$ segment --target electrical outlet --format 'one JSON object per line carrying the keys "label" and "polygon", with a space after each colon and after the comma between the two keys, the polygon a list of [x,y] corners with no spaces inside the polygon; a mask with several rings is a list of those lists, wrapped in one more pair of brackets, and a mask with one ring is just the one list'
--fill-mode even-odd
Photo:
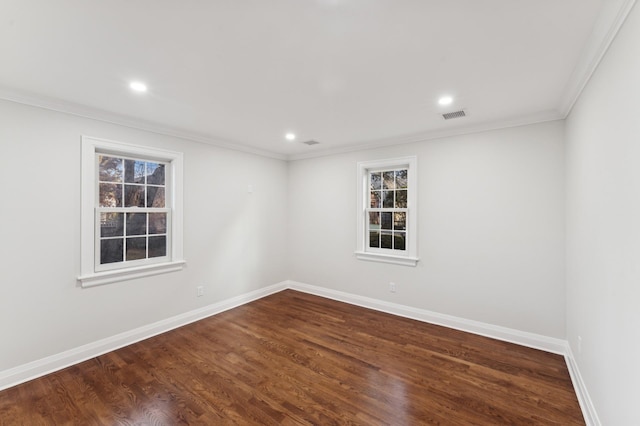
{"label": "electrical outlet", "polygon": [[204,290],[204,286],[198,286],[197,289],[197,296],[199,297],[204,296],[205,292]]}
{"label": "electrical outlet", "polygon": [[389,285],[389,291],[393,293],[397,292],[396,291],[396,284],[394,282],[390,282]]}

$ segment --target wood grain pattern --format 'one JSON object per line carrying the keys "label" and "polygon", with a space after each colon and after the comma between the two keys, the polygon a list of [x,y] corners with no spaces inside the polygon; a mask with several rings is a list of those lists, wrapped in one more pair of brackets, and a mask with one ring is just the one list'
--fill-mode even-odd
{"label": "wood grain pattern", "polygon": [[118,350],[24,384],[0,392],[0,424],[5,425],[276,425],[420,425],[580,425],[584,423],[563,357],[540,351],[287,290],[226,312]]}

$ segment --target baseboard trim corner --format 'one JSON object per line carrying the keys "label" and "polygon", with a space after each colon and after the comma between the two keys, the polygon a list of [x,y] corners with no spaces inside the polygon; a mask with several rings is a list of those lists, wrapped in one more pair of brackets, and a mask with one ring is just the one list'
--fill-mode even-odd
{"label": "baseboard trim corner", "polygon": [[125,332],[50,356],[9,369],[0,372],[0,391],[40,377],[123,347],[169,331],[202,319],[212,316],[286,289],[290,286],[288,280],[279,283],[253,291],[200,308]]}
{"label": "baseboard trim corner", "polygon": [[580,405],[586,425],[589,426],[601,426],[601,424],[594,405],[591,399],[586,386],[584,382],[571,348],[567,342],[566,346],[565,359],[578,401]]}

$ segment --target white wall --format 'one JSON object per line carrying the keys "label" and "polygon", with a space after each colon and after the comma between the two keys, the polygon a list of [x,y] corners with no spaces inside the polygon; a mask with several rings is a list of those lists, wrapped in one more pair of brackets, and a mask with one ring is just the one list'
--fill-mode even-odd
{"label": "white wall", "polygon": [[[567,334],[576,362],[603,425],[640,425],[639,401],[640,361],[640,116],[640,8],[636,5],[567,120]],[[577,336],[582,338],[581,351]]]}
{"label": "white wall", "polygon": [[[286,280],[285,238],[287,211],[287,166],[286,162],[256,156],[0,100],[0,143],[2,203],[0,210],[0,280],[0,371],[86,344]],[[78,287],[80,240],[80,140],[81,134],[184,152],[184,203],[185,225],[184,242],[187,267],[184,271],[86,289]],[[205,297],[196,298],[197,285],[205,285]],[[255,186],[252,194],[247,193],[247,184]]]}
{"label": "white wall", "polygon": [[[560,121],[291,162],[275,160],[0,100],[0,178],[2,193],[0,215],[0,372],[287,279],[552,337],[567,338],[600,420],[607,425],[640,425],[640,413],[637,409],[640,349],[640,118],[640,10],[636,6],[565,123]],[[87,289],[78,286],[80,214],[80,138],[81,134],[185,152],[185,256],[188,263],[185,271]],[[419,163],[419,266],[414,268],[355,260],[355,226],[356,162],[415,154]],[[196,299],[195,288],[204,284],[207,295]],[[397,283],[397,293],[388,293],[389,280]],[[246,193],[248,183],[254,186],[253,194]]]}
{"label": "white wall", "polygon": [[[354,294],[557,338],[565,338],[564,238],[564,170],[563,121],[552,122],[386,148],[367,150],[292,162],[289,171],[289,254],[292,280]],[[419,212],[419,264],[416,268],[357,260],[353,255],[356,245],[356,162],[414,154],[418,156]],[[387,288],[390,281],[397,283],[397,292],[392,294]]]}

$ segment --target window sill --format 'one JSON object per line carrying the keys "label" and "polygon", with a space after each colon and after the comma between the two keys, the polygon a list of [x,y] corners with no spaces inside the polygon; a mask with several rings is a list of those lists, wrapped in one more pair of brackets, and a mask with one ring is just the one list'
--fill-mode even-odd
{"label": "window sill", "polygon": [[406,266],[410,266],[415,267],[419,259],[414,257],[397,256],[377,253],[372,253],[358,251],[354,253],[359,260],[372,261],[377,262],[394,264]]}
{"label": "window sill", "polygon": [[81,276],[77,278],[83,288],[97,286],[117,282],[139,278],[172,272],[182,270],[186,263],[184,260],[176,261],[158,264],[142,266],[131,268],[94,273]]}

